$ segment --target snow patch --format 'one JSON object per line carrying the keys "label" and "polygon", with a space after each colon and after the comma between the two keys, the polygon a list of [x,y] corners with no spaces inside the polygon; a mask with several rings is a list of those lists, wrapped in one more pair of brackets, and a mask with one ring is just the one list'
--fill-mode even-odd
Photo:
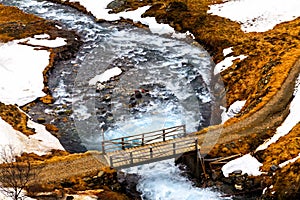
{"label": "snow patch", "polygon": [[223,54],[225,58],[228,54],[229,54],[233,52],[232,47],[228,47],[230,48],[223,49]]}
{"label": "snow patch", "polygon": [[290,160],[284,162],[280,164],[279,165],[280,168],[282,168],[290,163],[294,163],[296,160],[300,159],[300,154],[299,152],[298,156]]}
{"label": "snow patch", "polygon": [[94,85],[98,83],[99,81],[99,83],[103,83],[108,81],[112,78],[121,74],[122,72],[122,71],[119,67],[116,67],[109,69],[104,72],[101,74],[96,76],[89,81],[89,85]]}
{"label": "snow patch", "polygon": [[42,35],[38,35],[33,38],[26,38],[19,41],[21,42],[25,42],[23,43],[35,46],[38,46],[54,48],[63,46],[67,44],[66,39],[64,38],[60,38],[58,37],[53,40],[49,40],[49,38],[45,38],[45,36],[48,34],[44,34]]}
{"label": "snow patch", "polygon": [[[248,57],[244,55],[240,55],[238,56],[233,56],[227,57],[222,61],[217,64],[216,65],[214,69],[214,75],[221,73],[223,71],[229,67],[232,66],[233,62],[234,61],[238,59],[242,60]],[[225,53],[228,53],[228,51],[225,51]],[[224,51],[223,52],[224,54]]]}
{"label": "snow patch", "polygon": [[246,101],[247,100],[242,100],[244,101],[236,101],[229,107],[227,112],[226,113],[226,108],[222,107],[222,106],[220,107],[223,111],[221,115],[222,124],[226,122],[229,119],[233,117],[240,112],[244,105],[245,105]]}
{"label": "snow patch", "polygon": [[6,146],[10,146],[13,148],[15,155],[20,155],[24,152],[28,152],[28,153],[32,152],[38,155],[43,155],[47,153],[53,149],[57,149],[64,150],[64,149],[60,143],[57,138],[56,138],[47,131],[44,126],[36,123],[30,120],[28,122],[28,127],[35,129],[36,134],[27,136],[20,132],[14,129],[11,125],[6,122],[0,117],[0,142],[1,152]]}
{"label": "snow patch", "polygon": [[208,13],[219,16],[224,17],[237,22],[241,24],[241,29],[245,32],[264,32],[273,29],[275,25],[284,22],[293,20],[300,16],[300,1],[298,0],[242,0],[232,0],[226,2],[222,4],[211,5]]}
{"label": "snow patch", "polygon": [[[39,35],[35,35],[34,38],[26,38],[24,39],[11,41],[3,44],[0,43],[0,101],[6,104],[15,104],[22,106],[38,98],[47,95],[42,91],[44,87],[43,72],[49,63],[50,52],[46,50],[37,50],[35,46],[58,47],[66,44],[65,39],[61,38],[57,38],[54,40],[48,40],[50,36],[46,34]],[[24,45],[26,44],[31,45],[31,46]],[[18,44],[20,43],[26,43],[24,44]]]}
{"label": "snow patch", "polygon": [[262,174],[263,173],[259,171],[259,168],[263,165],[258,160],[249,154],[247,154],[239,158],[233,160],[229,162],[222,167],[222,171],[224,176],[228,178],[229,174],[237,170],[242,170],[242,174],[247,174],[253,176],[258,176]]}
{"label": "snow patch", "polygon": [[151,6],[144,6],[132,11],[128,11],[117,13],[113,13],[109,14],[110,9],[107,9],[107,5],[113,0],[104,0],[100,1],[90,0],[70,0],[70,2],[77,2],[84,7],[89,11],[98,19],[103,19],[109,21],[113,21],[120,20],[121,18],[134,20],[132,21],[137,22],[139,22],[143,24],[148,26],[151,31],[151,32],[159,34],[172,34],[172,37],[180,38],[184,38],[188,36],[194,37],[190,32],[182,33],[176,33],[176,31],[172,27],[167,24],[163,24],[157,23],[155,17],[148,17],[142,18],[142,14],[146,12],[150,7]]}
{"label": "snow patch", "polygon": [[[20,194],[19,193],[19,197],[24,197],[21,199],[32,200],[37,200],[33,198],[31,198],[25,195],[26,192],[22,190]],[[7,197],[7,195],[6,195],[0,191],[0,199],[3,200],[12,200],[12,199],[11,197]],[[15,190],[11,188],[5,188],[7,191],[8,189],[12,191],[10,192],[14,192]]]}
{"label": "snow patch", "polygon": [[40,34],[38,35],[34,35],[34,38],[37,39],[50,39],[50,35],[46,34]]}
{"label": "snow patch", "polygon": [[0,46],[0,101],[7,104],[16,104],[20,106],[24,105],[35,100],[36,98],[44,96],[46,94],[41,90],[44,88],[43,79],[43,71],[49,63],[50,52],[43,50],[34,50],[34,47],[23,45],[18,44],[19,41],[11,41]]}

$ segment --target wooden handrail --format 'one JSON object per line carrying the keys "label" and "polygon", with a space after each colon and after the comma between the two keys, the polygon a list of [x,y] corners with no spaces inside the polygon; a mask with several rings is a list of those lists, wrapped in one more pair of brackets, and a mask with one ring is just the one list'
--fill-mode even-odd
{"label": "wooden handrail", "polygon": [[185,136],[186,134],[186,130],[185,125],[180,125],[182,126],[177,126],[163,129],[146,133],[138,134],[124,137],[116,138],[110,140],[106,140],[102,141],[102,151],[104,154],[108,151],[114,150],[112,151],[123,149],[123,151],[126,147],[126,145],[135,146],[142,146],[146,144],[150,144],[152,142],[156,140],[162,139],[162,141],[166,141],[168,139],[173,139],[177,136]]}
{"label": "wooden handrail", "polygon": [[132,135],[124,137],[116,138],[114,138],[110,140],[104,140],[104,142],[109,142],[115,140],[119,140],[123,138],[129,138],[139,136],[146,135],[158,132],[162,132],[163,130],[167,131],[166,130],[176,129],[175,130],[168,132],[165,133],[171,133],[176,131],[180,128],[183,128],[184,131],[185,127],[184,129],[185,125],[179,125],[181,126],[176,126],[168,128],[158,130],[144,133]]}

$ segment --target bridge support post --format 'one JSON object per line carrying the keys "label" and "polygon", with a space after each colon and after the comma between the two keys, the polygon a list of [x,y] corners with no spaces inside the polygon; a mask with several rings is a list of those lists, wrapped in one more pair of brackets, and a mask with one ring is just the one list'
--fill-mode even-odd
{"label": "bridge support post", "polygon": [[183,125],[184,136],[186,136],[187,135],[186,130],[186,125]]}
{"label": "bridge support post", "polygon": [[130,164],[133,164],[133,154],[134,153],[130,152]]}
{"label": "bridge support post", "polygon": [[113,160],[111,155],[110,158],[110,167],[113,167]]}
{"label": "bridge support post", "polygon": [[176,143],[173,143],[173,155],[176,155]]}
{"label": "bridge support post", "polygon": [[102,151],[104,155],[105,153],[105,143],[106,142],[102,141]]}
{"label": "bridge support post", "polygon": [[125,150],[125,145],[124,138],[120,139],[122,140],[122,150]]}
{"label": "bridge support post", "polygon": [[200,175],[200,164],[202,169],[202,170],[205,177],[206,178],[208,178],[208,174],[207,176],[205,166],[204,160],[201,155],[200,150],[198,147],[198,139],[195,140],[196,157],[197,163],[196,172],[196,176],[199,177],[200,177],[201,173]]}
{"label": "bridge support post", "polygon": [[144,139],[145,137],[143,133],[142,137],[142,141],[141,145],[144,146]]}
{"label": "bridge support post", "polygon": [[165,135],[165,128],[163,131],[163,142],[167,141],[166,140]]}
{"label": "bridge support post", "polygon": [[196,172],[196,177],[200,178],[200,168],[199,170],[200,166],[198,154],[199,149],[198,148],[198,139],[195,139],[195,144],[196,158],[196,167],[195,174]]}
{"label": "bridge support post", "polygon": [[152,160],[153,156],[153,150],[151,145],[150,147],[150,157]]}

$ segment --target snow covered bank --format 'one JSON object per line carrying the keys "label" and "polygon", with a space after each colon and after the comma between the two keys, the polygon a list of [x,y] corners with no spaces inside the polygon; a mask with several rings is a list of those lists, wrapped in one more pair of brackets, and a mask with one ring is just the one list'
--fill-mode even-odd
{"label": "snow covered bank", "polygon": [[4,44],[0,46],[0,92],[1,92],[0,101],[6,104],[16,104],[21,106],[35,100],[36,98],[44,96],[46,94],[41,90],[44,88],[43,79],[43,75],[42,73],[49,63],[50,52],[43,50],[36,51],[33,47],[18,44],[18,41],[13,41]]}
{"label": "snow covered bank", "polygon": [[208,13],[231,19],[233,21],[235,21],[241,24],[241,29],[245,32],[264,32],[271,29],[276,25],[280,23],[293,20],[300,16],[300,1],[298,0],[242,0],[229,0],[222,4],[218,4],[210,6]]}
{"label": "snow covered bank", "polygon": [[300,159],[300,154],[299,152],[298,156],[290,160],[288,160],[280,164],[279,165],[280,169],[281,168],[289,164],[289,163],[293,163],[297,160]]}
{"label": "snow covered bank", "polygon": [[246,101],[246,100],[242,101],[236,101],[231,105],[230,106],[227,111],[226,113],[226,108],[225,108],[221,106],[221,110],[223,110],[222,114],[221,115],[222,124],[226,122],[229,119],[233,117],[240,112],[244,105],[245,105]]}
{"label": "snow covered bank", "polygon": [[4,44],[0,44],[0,102],[7,104],[16,104],[20,106],[24,105],[35,100],[36,98],[44,96],[46,94],[41,90],[44,88],[43,77],[43,70],[49,65],[49,60],[50,52],[46,50],[36,50],[35,47],[19,44],[21,42],[39,46],[54,47],[65,45],[64,39],[49,40],[45,39],[41,39],[39,37],[35,38],[27,38],[25,39],[12,41]]}
{"label": "snow covered bank", "polygon": [[60,143],[57,138],[56,138],[47,131],[44,126],[36,123],[30,120],[28,122],[28,127],[35,129],[36,134],[29,136],[27,136],[20,132],[16,130],[10,125],[0,118],[0,134],[1,132],[0,141],[0,151],[2,151],[4,147],[11,146],[13,149],[15,154],[18,155],[22,154],[24,152],[28,152],[28,153],[32,152],[38,155],[43,155],[47,153],[52,149],[56,149],[65,150]]}
{"label": "snow covered bank", "polygon": [[[54,40],[49,40],[50,36],[46,34],[37,35],[33,38],[27,38],[19,40],[15,40],[4,44],[0,44],[0,102],[7,104],[16,104],[20,106],[24,105],[33,101],[37,98],[46,95],[43,91],[44,85],[43,71],[49,64],[49,60],[50,52],[46,50],[40,50],[35,46],[52,47],[58,47],[66,44],[65,39],[61,38],[57,38]],[[16,130],[1,118],[0,119],[0,151],[7,146],[12,146],[16,154],[19,155],[24,152],[32,152],[41,155],[46,153],[53,149],[64,149],[58,140],[46,130],[44,126],[29,120],[27,126],[35,129],[36,134],[28,136]]]}
{"label": "snow covered bank", "polygon": [[263,173],[259,171],[259,169],[262,165],[257,159],[253,157],[249,154],[247,154],[239,158],[233,160],[229,162],[222,167],[222,171],[224,176],[228,178],[229,174],[237,170],[242,170],[242,174],[246,174],[254,176],[258,176],[262,174]]}
{"label": "snow covered bank", "polygon": [[232,66],[234,60],[238,60],[236,59],[242,60],[248,57],[244,55],[239,55],[241,56],[233,56],[227,57],[222,61],[217,64],[216,65],[214,69],[214,75],[221,73],[223,71],[231,66]]}
{"label": "snow covered bank", "polygon": [[226,57],[233,52],[232,47],[228,47],[230,48],[223,49],[223,54],[225,58],[225,59],[216,64],[214,68],[214,75],[220,74],[220,73],[233,65],[233,61],[238,60],[242,61],[243,60],[247,58],[247,56],[246,55],[232,56]]}
{"label": "snow covered bank", "polygon": [[135,22],[140,22],[143,24],[148,26],[151,31],[151,32],[159,34],[170,34],[174,37],[181,38],[188,36],[194,37],[191,33],[187,32],[185,34],[177,33],[176,32],[172,27],[167,24],[163,24],[157,23],[155,17],[149,17],[141,18],[142,14],[146,12],[150,7],[151,6],[144,6],[137,9],[133,11],[128,11],[117,13],[115,13],[109,14],[110,9],[107,9],[107,5],[114,0],[103,0],[99,1],[93,0],[70,0],[70,2],[77,2],[84,7],[90,12],[98,19],[103,19],[109,21],[113,21],[121,19],[121,18],[133,20]]}
{"label": "snow covered bank", "polygon": [[53,48],[63,46],[67,44],[64,38],[60,38],[58,37],[53,40],[50,40],[50,36],[47,34],[43,34],[41,35],[35,35],[34,38],[28,38],[20,40],[20,42],[25,42],[23,43],[35,46],[40,46]]}

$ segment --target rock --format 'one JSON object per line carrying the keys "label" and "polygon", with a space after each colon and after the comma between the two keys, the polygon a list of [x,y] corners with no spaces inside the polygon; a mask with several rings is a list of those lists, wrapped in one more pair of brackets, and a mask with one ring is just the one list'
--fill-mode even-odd
{"label": "rock", "polygon": [[50,196],[53,196],[59,199],[64,197],[64,191],[59,189],[56,189],[52,192],[50,192]]}
{"label": "rock", "polygon": [[131,108],[136,106],[137,104],[137,103],[136,99],[132,100],[131,98],[129,102],[129,107]]}
{"label": "rock", "polygon": [[114,120],[115,119],[111,116],[108,116],[106,120],[108,121],[106,122],[113,122]]}
{"label": "rock", "polygon": [[69,116],[70,115],[74,112],[73,111],[68,109],[69,110],[65,110],[64,113],[65,114]]}
{"label": "rock", "polygon": [[240,184],[235,184],[234,186],[236,190],[243,190],[243,186]]}
{"label": "rock", "polygon": [[45,96],[40,98],[39,100],[45,104],[50,104],[54,103],[54,98],[50,95],[49,94]]}
{"label": "rock", "polygon": [[273,171],[276,171],[279,167],[280,166],[274,165],[273,165],[269,168]]}
{"label": "rock", "polygon": [[135,97],[139,99],[143,97],[142,96],[141,92],[137,90],[136,92],[135,90]]}
{"label": "rock", "polygon": [[73,200],[75,198],[72,196],[68,196],[67,195],[66,200]]}
{"label": "rock", "polygon": [[98,83],[97,86],[96,91],[100,91],[104,89],[105,89],[105,85],[101,84],[102,83]]}
{"label": "rock", "polygon": [[107,94],[103,97],[103,99],[106,103],[107,102],[111,101],[111,95]]}
{"label": "rock", "polygon": [[45,123],[46,121],[46,119],[42,117],[38,117],[40,118],[37,118],[37,122],[41,124]]}
{"label": "rock", "polygon": [[234,182],[233,181],[231,178],[223,178],[222,181],[224,183],[230,185]]}
{"label": "rock", "polygon": [[104,173],[103,171],[98,171],[100,172],[96,175],[99,177],[101,177],[105,174]]}
{"label": "rock", "polygon": [[55,125],[51,124],[45,124],[46,130],[50,131],[51,132],[58,132],[59,130]]}
{"label": "rock", "polygon": [[212,180],[216,181],[220,176],[220,172],[218,171],[213,170],[212,175],[211,176]]}
{"label": "rock", "polygon": [[82,179],[84,182],[88,183],[92,181],[92,178],[88,177],[86,177]]}
{"label": "rock", "polygon": [[76,184],[72,182],[67,180],[67,181],[62,182],[61,185],[63,188],[71,188]]}
{"label": "rock", "polygon": [[242,170],[236,170],[232,172],[232,174],[237,175],[241,175],[242,174]]}
{"label": "rock", "polygon": [[108,10],[109,9],[117,9],[126,5],[126,1],[124,0],[115,0],[111,2],[107,5]]}
{"label": "rock", "polygon": [[67,117],[63,117],[65,118],[62,118],[62,122],[68,122],[68,118]]}
{"label": "rock", "polygon": [[131,197],[131,199],[140,199],[140,195],[141,195],[136,189],[137,184],[139,180],[141,177],[139,175],[135,174],[126,174],[122,172],[120,172],[118,173],[118,177],[119,183],[125,188],[123,188],[127,195]]}
{"label": "rock", "polygon": [[167,10],[169,12],[175,11],[179,11],[183,12],[188,10],[187,5],[185,3],[181,2],[174,1],[176,2],[172,2],[168,5]]}
{"label": "rock", "polygon": [[88,184],[89,189],[90,188],[94,188],[95,187],[95,183],[92,182]]}
{"label": "rock", "polygon": [[135,99],[135,97],[133,95],[130,97],[130,101],[136,100]]}
{"label": "rock", "polygon": [[121,185],[118,183],[116,183],[110,186],[113,191],[120,191],[121,189]]}

